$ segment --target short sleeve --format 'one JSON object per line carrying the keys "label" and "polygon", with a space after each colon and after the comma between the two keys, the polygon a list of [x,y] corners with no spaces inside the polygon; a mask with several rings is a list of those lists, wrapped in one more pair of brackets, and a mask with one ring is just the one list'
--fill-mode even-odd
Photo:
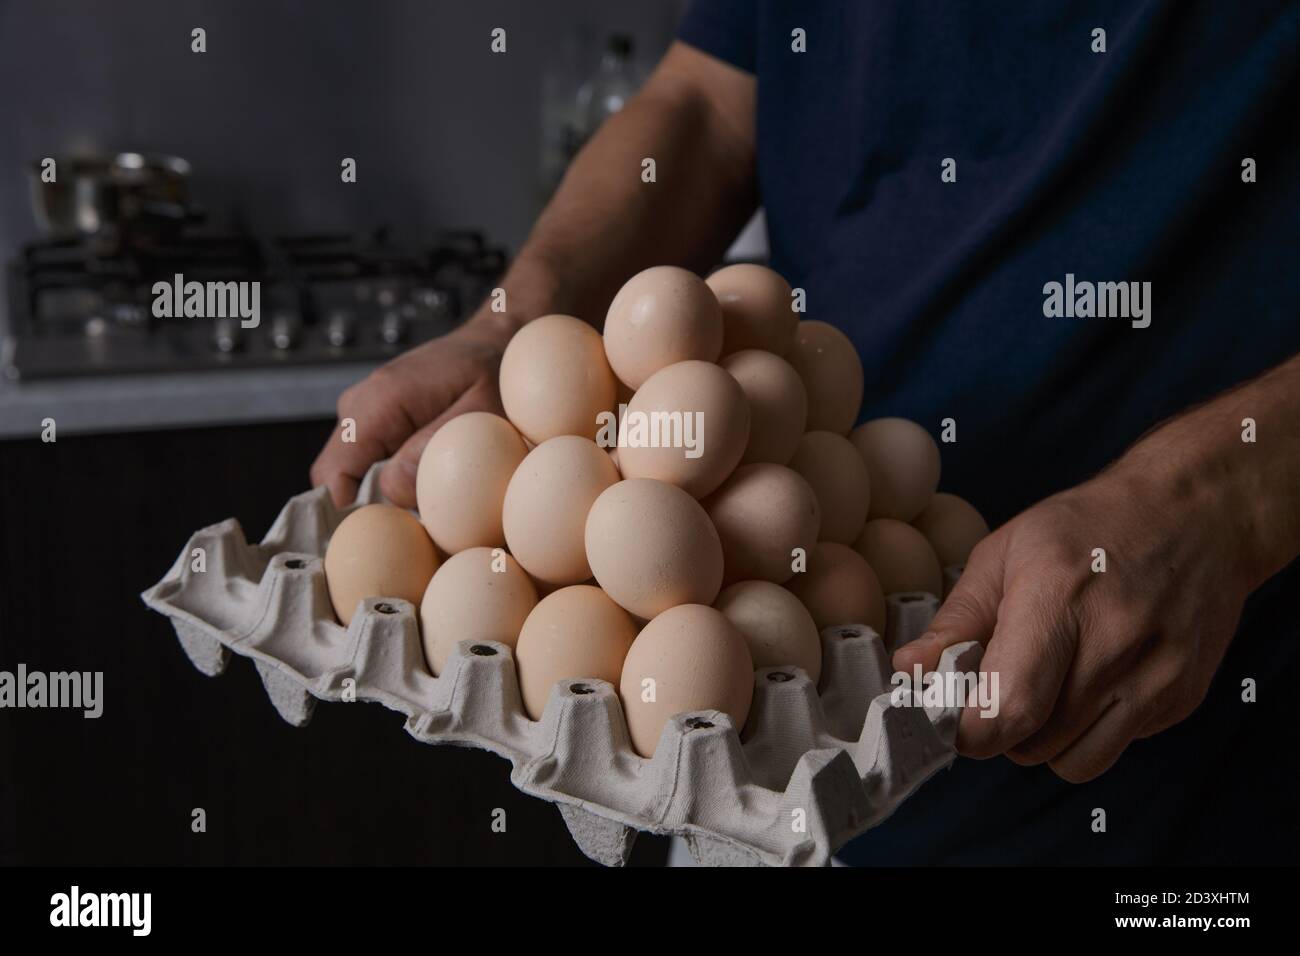
{"label": "short sleeve", "polygon": [[756,0],[693,0],[678,29],[678,39],[706,53],[751,73],[755,71],[757,24]]}

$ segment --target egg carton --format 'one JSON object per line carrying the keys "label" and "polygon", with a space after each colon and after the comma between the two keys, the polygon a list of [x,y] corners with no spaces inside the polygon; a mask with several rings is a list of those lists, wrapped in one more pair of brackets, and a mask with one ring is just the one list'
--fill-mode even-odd
{"label": "egg carton", "polygon": [[[892,707],[888,650],[920,635],[937,609],[937,597],[920,592],[889,596],[888,634],[883,638],[867,626],[852,624],[824,629],[821,689],[795,666],[756,670],[752,707],[742,734],[726,714],[712,710],[676,715],[665,727],[651,759],[632,751],[616,688],[602,680],[576,678],[556,683],[539,722],[523,713],[511,648],[495,641],[461,641],[437,678],[427,669],[420,640],[417,609],[403,599],[368,598],[347,628],[335,621],[321,560],[330,535],[351,508],[381,500],[374,468],[360,488],[357,505],[337,510],[324,487],[291,498],[261,543],[249,545],[236,519],[196,531],[163,579],[141,595],[146,605],[171,619],[180,644],[198,670],[213,677],[223,672],[233,654],[251,658],[276,711],[293,726],[307,725],[318,700],[375,701],[405,716],[405,730],[420,741],[485,748],[511,761],[511,781],[521,791],[556,803],[574,839],[586,856],[610,866],[625,863],[638,831],[682,836],[698,862],[710,865],[826,865],[840,845],[884,819],[927,778],[953,760],[958,708]],[[978,665],[982,646],[964,643],[944,651],[940,671],[971,671]],[[200,548],[207,566],[196,571]]]}

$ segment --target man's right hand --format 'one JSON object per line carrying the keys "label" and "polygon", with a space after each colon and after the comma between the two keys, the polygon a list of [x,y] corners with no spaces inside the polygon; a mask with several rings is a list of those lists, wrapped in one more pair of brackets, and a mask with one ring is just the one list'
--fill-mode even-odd
{"label": "man's right hand", "polygon": [[[312,486],[327,485],[336,506],[353,502],[361,480],[374,462],[389,458],[380,475],[380,489],[386,498],[402,507],[416,506],[415,479],[420,456],[431,435],[447,420],[469,411],[483,410],[503,414],[497,384],[497,370],[514,327],[494,320],[500,316],[482,315],[448,334],[403,353],[342,393],[337,404],[339,423],[311,467]],[[343,426],[348,418],[355,422],[355,441],[343,442]]]}

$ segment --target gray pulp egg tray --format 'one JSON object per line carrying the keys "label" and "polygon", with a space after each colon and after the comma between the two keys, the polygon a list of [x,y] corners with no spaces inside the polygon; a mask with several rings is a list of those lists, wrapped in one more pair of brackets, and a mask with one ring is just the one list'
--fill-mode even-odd
{"label": "gray pulp egg tray", "polygon": [[[919,784],[952,761],[958,708],[891,707],[887,643],[868,626],[844,625],[824,630],[821,693],[803,671],[792,667],[758,669],[750,715],[741,735],[726,714],[714,711],[679,714],[666,726],[652,759],[632,751],[616,689],[605,681],[576,678],[556,683],[540,722],[523,713],[511,649],[496,642],[461,642],[439,677],[432,676],[424,661],[416,608],[401,599],[368,599],[346,629],[334,619],[321,559],[331,534],[350,509],[336,510],[323,487],[291,498],[261,543],[250,545],[234,518],[195,532],[165,577],[141,595],[146,605],[171,619],[181,645],[195,666],[210,677],[224,672],[232,653],[251,658],[278,713],[293,726],[307,725],[318,699],[375,701],[406,716],[405,730],[420,741],[484,748],[512,762],[511,781],[520,790],[557,804],[574,839],[586,856],[610,866],[625,863],[638,830],[683,836],[698,863],[717,865],[825,865],[842,844],[885,819]],[[919,637],[938,608],[934,595],[915,593],[889,596],[888,647]],[[979,644],[962,644],[943,653],[940,671],[973,671],[983,650]],[[373,468],[357,496],[359,505],[381,500]],[[205,571],[191,569],[197,548],[206,551]]]}

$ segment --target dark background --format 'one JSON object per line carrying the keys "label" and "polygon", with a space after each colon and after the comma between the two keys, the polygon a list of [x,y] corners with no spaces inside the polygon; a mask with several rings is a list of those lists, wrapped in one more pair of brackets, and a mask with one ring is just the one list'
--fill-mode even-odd
{"label": "dark background", "polygon": [[[0,864],[585,864],[554,806],[519,793],[509,782],[509,763],[487,752],[420,744],[404,732],[402,716],[373,704],[319,704],[311,723],[298,730],[280,720],[250,662],[236,656],[220,678],[206,678],[191,666],[166,619],[146,609],[138,594],[161,578],[194,530],[236,514],[251,541],[262,537],[284,501],[307,486],[306,469],[332,425],[324,422],[136,434],[0,442],[0,669],[104,671],[103,714],[94,720],[72,710],[0,710]],[[668,840],[642,834],[631,862],[663,862]],[[198,806],[207,811],[207,833],[191,832],[191,811]],[[491,832],[493,808],[506,810],[506,833]]]}

